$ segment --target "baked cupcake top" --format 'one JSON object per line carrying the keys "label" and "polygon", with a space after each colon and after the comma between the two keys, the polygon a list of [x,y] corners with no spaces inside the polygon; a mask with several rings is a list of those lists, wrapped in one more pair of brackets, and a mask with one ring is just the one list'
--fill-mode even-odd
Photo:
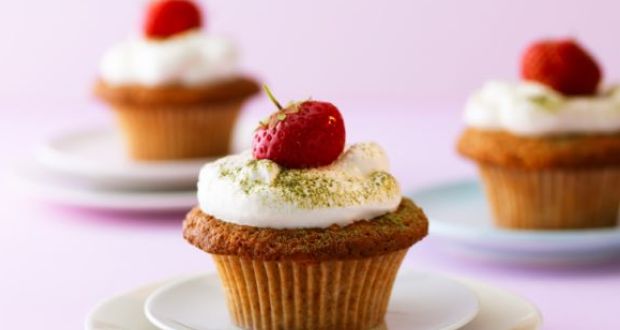
{"label": "baked cupcake top", "polygon": [[145,17],[142,35],[134,36],[114,46],[105,52],[100,64],[100,79],[109,86],[129,86],[136,85],[150,87],[176,85],[197,86],[238,77],[237,51],[232,42],[226,38],[204,34],[201,30],[204,24],[204,19],[195,1],[185,0],[155,0],[150,3]]}
{"label": "baked cupcake top", "polygon": [[410,200],[404,197],[397,209],[370,220],[358,220],[344,227],[336,225],[323,228],[276,229],[233,224],[214,217],[204,212],[197,206],[187,216],[183,224],[183,237],[197,247],[209,253],[221,255],[233,255],[262,260],[305,260],[314,261],[370,257],[408,248],[426,236],[428,231],[428,221],[423,211]]}

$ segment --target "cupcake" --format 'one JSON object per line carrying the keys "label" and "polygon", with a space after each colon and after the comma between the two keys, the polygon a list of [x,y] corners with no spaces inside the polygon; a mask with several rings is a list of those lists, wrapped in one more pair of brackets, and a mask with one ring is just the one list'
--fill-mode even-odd
{"label": "cupcake", "polygon": [[225,38],[202,34],[203,18],[195,2],[186,0],[156,0],[149,3],[142,35],[132,38],[114,46],[105,53],[101,62],[98,82],[95,87],[96,95],[111,105],[127,143],[129,154],[136,160],[163,160],[219,156],[229,153],[232,130],[244,102],[258,91],[258,86],[254,80],[239,73],[237,66],[237,55],[234,45]]}
{"label": "cupcake", "polygon": [[491,81],[469,99],[465,112],[465,121],[468,127],[459,139],[458,148],[461,154],[477,163],[496,224],[500,227],[522,229],[573,229],[617,226],[620,201],[620,86],[600,87],[601,69],[591,55],[573,40],[545,40],[533,44],[523,54],[521,64],[522,82]]}
{"label": "cupcake", "polygon": [[388,160],[382,148],[374,143],[359,143],[345,147],[345,133],[343,120],[337,108],[330,103],[310,100],[292,103],[284,108],[277,103],[279,110],[259,125],[255,134],[252,150],[226,157],[204,166],[201,171],[198,186],[199,205],[187,215],[183,227],[184,239],[213,256],[226,296],[231,318],[236,326],[246,329],[369,329],[382,324],[396,274],[408,249],[427,234],[428,222],[423,212],[411,200],[402,197],[398,183],[389,172]]}

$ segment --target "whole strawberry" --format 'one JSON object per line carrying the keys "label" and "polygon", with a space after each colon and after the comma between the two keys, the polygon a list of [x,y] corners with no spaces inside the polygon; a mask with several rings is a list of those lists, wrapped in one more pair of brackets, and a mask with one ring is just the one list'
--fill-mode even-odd
{"label": "whole strawberry", "polygon": [[269,159],[287,168],[302,168],[317,167],[327,165],[336,160],[343,151],[345,144],[345,128],[343,119],[338,109],[332,103],[311,100],[293,103],[284,108],[278,103],[266,87],[267,94],[280,110],[270,115],[268,119],[262,122],[254,134],[253,147],[253,154],[256,159]]}
{"label": "whole strawberry", "polygon": [[582,95],[595,94],[602,77],[601,69],[593,57],[572,39],[562,39],[560,40],[546,40],[537,42],[528,47],[524,53],[521,60],[521,75],[523,79],[535,81],[546,85],[566,95]]}
{"label": "whole strawberry", "polygon": [[202,17],[199,9],[194,1],[186,0],[155,0],[150,3],[148,7],[143,29],[146,36],[150,38],[165,38],[193,29],[202,27]]}

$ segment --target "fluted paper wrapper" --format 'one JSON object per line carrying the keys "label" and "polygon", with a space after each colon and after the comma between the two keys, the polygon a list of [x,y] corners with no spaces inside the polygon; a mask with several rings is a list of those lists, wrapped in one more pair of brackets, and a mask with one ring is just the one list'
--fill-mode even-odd
{"label": "fluted paper wrapper", "polygon": [[563,169],[536,171],[530,171],[486,165],[480,165],[480,172],[483,179],[488,200],[497,225],[501,227],[523,229],[571,229],[609,227],[618,225],[620,201],[620,168],[578,169]]}
{"label": "fluted paper wrapper", "polygon": [[139,160],[164,160],[220,156],[229,153],[232,133],[235,123],[243,102],[238,101],[204,105],[185,105],[154,107],[116,106],[115,112],[123,134],[127,143],[129,153],[132,158]]}
{"label": "fluted paper wrapper", "polygon": [[228,308],[233,322],[239,327],[247,329],[370,329],[382,325],[395,276],[408,249],[405,249],[379,256],[357,259],[314,262],[288,261],[268,261],[252,260],[234,256],[213,255],[227,298]]}

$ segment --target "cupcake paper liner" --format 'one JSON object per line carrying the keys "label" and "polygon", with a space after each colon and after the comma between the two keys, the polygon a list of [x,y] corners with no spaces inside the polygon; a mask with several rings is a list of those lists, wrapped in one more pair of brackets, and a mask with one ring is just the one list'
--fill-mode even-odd
{"label": "cupcake paper liner", "polygon": [[480,164],[480,171],[485,187],[487,197],[497,225],[501,227],[523,229],[570,229],[611,227],[618,225],[620,201],[620,168],[572,169],[560,169],[536,171],[531,171]]}
{"label": "cupcake paper liner", "polygon": [[358,259],[311,262],[305,261],[266,261],[245,259],[241,257],[233,256],[213,255],[226,294],[229,311],[233,322],[238,326],[245,329],[369,329],[382,326],[391,292],[392,286],[401,263],[408,249],[404,249],[382,255]]}
{"label": "cupcake paper liner", "polygon": [[218,156],[227,154],[230,148],[232,132],[243,102],[239,101],[211,104],[176,106],[148,107],[117,106],[115,110],[122,132],[127,142],[129,154],[136,160],[161,160],[208,157]]}

